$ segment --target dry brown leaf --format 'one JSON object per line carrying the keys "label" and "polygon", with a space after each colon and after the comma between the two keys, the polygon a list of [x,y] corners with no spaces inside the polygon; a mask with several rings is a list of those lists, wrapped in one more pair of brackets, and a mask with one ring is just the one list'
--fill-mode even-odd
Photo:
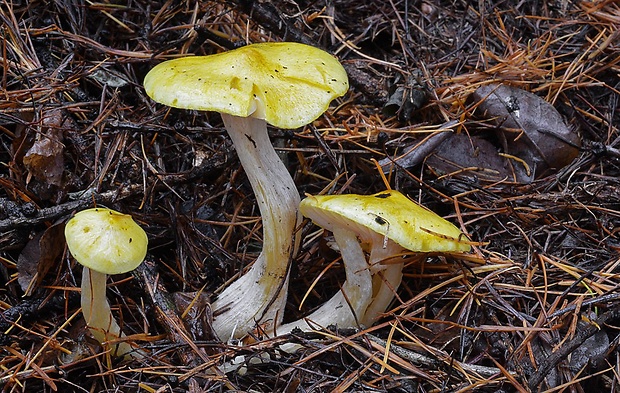
{"label": "dry brown leaf", "polygon": [[23,164],[34,178],[48,184],[60,187],[62,184],[62,178],[64,167],[63,123],[67,121],[61,110],[51,110],[46,113],[42,121],[42,132],[38,133],[35,142],[26,153],[23,158]]}
{"label": "dry brown leaf", "polygon": [[526,162],[529,166],[533,176],[537,177],[554,172],[569,164],[578,155],[581,142],[577,133],[565,124],[562,117],[554,107],[539,96],[514,87],[498,84],[490,84],[479,87],[469,98],[476,106],[475,115],[479,118],[490,121],[492,125],[499,129],[504,151]]}
{"label": "dry brown leaf", "polygon": [[[576,373],[580,371],[584,367],[588,365],[599,367],[604,363],[610,344],[608,335],[605,331],[601,330],[588,338],[578,347],[572,352],[569,361],[570,370]],[[584,330],[588,323],[586,322],[580,321],[577,326],[578,333]]]}
{"label": "dry brown leaf", "polygon": [[172,296],[177,309],[182,316],[185,324],[189,332],[194,340],[212,340],[217,336],[212,328],[212,319],[209,296],[203,292],[175,292]]}
{"label": "dry brown leaf", "polygon": [[38,234],[31,240],[26,245],[19,256],[17,261],[18,281],[26,296],[30,295],[47,273],[55,264],[64,251],[64,221],[51,226],[44,231]]}
{"label": "dry brown leaf", "polygon": [[495,182],[505,180],[526,183],[532,181],[532,176],[522,164],[500,155],[497,147],[487,140],[479,136],[470,136],[463,134],[452,134],[436,148],[435,152],[429,156],[426,161],[427,165],[439,175],[453,175],[459,177],[466,177],[478,180]]}
{"label": "dry brown leaf", "polygon": [[413,112],[424,106],[428,100],[428,93],[423,83],[421,82],[422,76],[421,72],[416,72],[405,79],[407,80],[402,82],[403,77],[399,75],[397,79],[389,88],[389,96],[387,101],[384,105],[382,111],[384,115],[389,116],[397,115],[399,120],[403,122],[407,122],[411,119]]}

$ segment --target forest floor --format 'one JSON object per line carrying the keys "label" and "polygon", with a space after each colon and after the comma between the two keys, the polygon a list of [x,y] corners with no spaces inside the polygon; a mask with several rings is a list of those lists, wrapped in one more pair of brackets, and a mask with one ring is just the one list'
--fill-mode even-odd
{"label": "forest floor", "polygon": [[[14,1],[0,2],[1,61],[0,144],[0,386],[3,392],[190,392],[225,391],[280,392],[530,392],[620,392],[620,232],[620,5],[615,1],[354,1],[350,0],[282,1]],[[361,328],[326,326],[313,332],[267,338],[257,333],[243,340],[220,340],[211,333],[209,302],[255,260],[261,248],[261,222],[253,192],[218,114],[170,108],[152,101],[141,86],[147,72],[162,61],[184,55],[207,55],[262,41],[295,41],[321,48],[337,57],[349,74],[350,89],[311,124],[294,130],[270,129],[273,142],[294,179],[299,195],[326,193],[372,194],[389,188],[398,190],[460,227],[472,244],[471,253],[410,255],[405,258],[404,279],[391,306],[375,324]],[[89,333],[80,310],[80,267],[66,250],[63,227],[73,213],[100,205],[131,215],[148,233],[149,247],[145,263],[135,272],[109,277],[107,294],[114,314],[131,341],[142,349],[142,357],[117,358],[102,349]],[[300,319],[339,291],[345,277],[337,251],[329,247],[329,235],[308,223],[303,226],[300,250],[290,263],[290,286],[284,321]],[[223,365],[232,359],[245,360],[241,370],[225,372]],[[281,351],[283,343],[300,344],[295,353]]]}

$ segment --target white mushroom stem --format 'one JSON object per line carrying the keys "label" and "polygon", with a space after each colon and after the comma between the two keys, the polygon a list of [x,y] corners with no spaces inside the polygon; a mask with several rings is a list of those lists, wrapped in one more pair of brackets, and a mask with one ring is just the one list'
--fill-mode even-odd
{"label": "white mushroom stem", "polygon": [[344,228],[334,227],[333,231],[334,237],[339,248],[345,269],[346,279],[340,291],[307,317],[281,326],[277,328],[277,334],[285,334],[296,328],[306,331],[334,324],[340,327],[351,327],[360,325],[365,314],[372,297],[372,278],[363,251],[355,233]]}
{"label": "white mushroom stem", "polygon": [[375,237],[381,237],[373,242],[369,261],[372,271],[375,272],[373,282],[373,297],[361,322],[366,326],[371,326],[381,314],[383,314],[392,301],[399,286],[402,280],[402,275],[403,263],[385,264],[384,266],[381,262],[402,252],[402,247],[392,241],[388,241],[383,244],[383,236],[377,235]]}
{"label": "white mushroom stem", "polygon": [[248,271],[222,291],[212,305],[214,312],[213,328],[221,340],[244,336],[259,324],[268,329],[278,325],[281,320],[287,296],[289,260],[295,255],[297,245],[294,235],[299,216],[297,211],[300,199],[297,189],[286,167],[276,153],[270,141],[265,121],[251,117],[245,118],[222,114],[223,121],[237,151],[239,158],[255,194],[262,218],[263,240],[263,248],[259,256]]}
{"label": "white mushroom stem", "polygon": [[[82,312],[88,327],[93,336],[101,343],[105,346],[107,342],[119,339],[124,336],[118,324],[112,314],[106,295],[106,281],[107,275],[84,267],[83,270],[81,288],[81,300]],[[112,355],[123,356],[129,354],[138,354],[127,342],[121,342],[110,347]]]}

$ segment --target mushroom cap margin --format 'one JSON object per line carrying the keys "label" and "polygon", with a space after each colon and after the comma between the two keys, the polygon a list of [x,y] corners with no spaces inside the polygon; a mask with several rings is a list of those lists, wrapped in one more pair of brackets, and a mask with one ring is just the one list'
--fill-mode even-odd
{"label": "mushroom cap margin", "polygon": [[455,226],[435,213],[415,203],[398,191],[389,190],[371,195],[329,195],[309,196],[300,202],[300,212],[321,227],[330,230],[336,225],[346,227],[358,234],[363,241],[369,241],[374,238],[373,233],[386,237],[408,250],[420,252],[448,252],[469,251],[471,247],[461,231]]}

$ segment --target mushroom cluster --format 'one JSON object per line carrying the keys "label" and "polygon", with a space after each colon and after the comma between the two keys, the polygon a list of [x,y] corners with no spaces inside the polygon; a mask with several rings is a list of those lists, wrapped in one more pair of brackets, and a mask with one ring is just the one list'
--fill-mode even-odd
{"label": "mushroom cluster", "polygon": [[[263,222],[263,249],[249,270],[220,293],[211,305],[214,312],[213,329],[221,339],[240,338],[260,326],[262,331],[278,334],[287,333],[294,328],[308,330],[316,326],[369,326],[389,306],[402,279],[402,259],[385,264],[386,259],[397,257],[405,250],[416,252],[437,252],[468,251],[470,247],[460,230],[434,213],[416,204],[397,191],[386,191],[373,195],[310,196],[302,201],[291,176],[271,145],[267,130],[267,123],[280,128],[297,128],[309,123],[322,114],[333,99],[344,94],[349,87],[346,72],[335,58],[320,49],[297,43],[261,43],[210,56],[185,57],[164,62],[151,69],[144,81],[145,90],[154,101],[177,108],[219,112],[256,196]],[[346,279],[340,291],[305,319],[281,325],[287,293],[289,265],[297,250],[296,228],[300,221],[300,212],[318,225],[333,233],[345,266]]]}
{"label": "mushroom cluster", "polygon": [[289,263],[297,251],[295,229],[299,221],[298,206],[301,199],[291,176],[271,145],[267,130],[267,123],[279,128],[292,129],[308,124],[320,116],[333,99],[344,94],[348,89],[348,80],[345,70],[333,56],[317,48],[297,43],[258,43],[215,55],[178,58],[158,64],[145,77],[144,86],[147,93],[154,101],[177,108],[219,112],[254,192],[261,213],[263,233],[263,249],[249,270],[220,293],[212,305],[214,312],[213,328],[221,340],[244,336],[258,325],[268,328],[279,325],[287,296]]}

